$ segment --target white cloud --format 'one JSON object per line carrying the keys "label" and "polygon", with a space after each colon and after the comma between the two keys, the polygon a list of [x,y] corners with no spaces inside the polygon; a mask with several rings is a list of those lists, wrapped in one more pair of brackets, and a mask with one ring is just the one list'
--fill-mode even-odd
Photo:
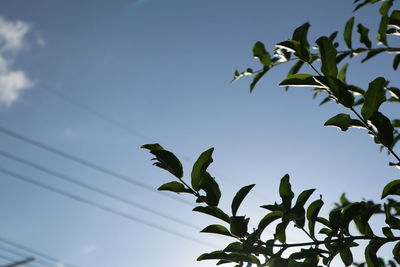
{"label": "white cloud", "polygon": [[8,21],[1,17],[0,18],[0,103],[9,106],[19,99],[22,90],[27,89],[33,85],[33,83],[28,77],[24,71],[11,69],[11,66],[15,57],[21,50],[23,48],[26,36],[30,29],[29,24],[21,21]]}

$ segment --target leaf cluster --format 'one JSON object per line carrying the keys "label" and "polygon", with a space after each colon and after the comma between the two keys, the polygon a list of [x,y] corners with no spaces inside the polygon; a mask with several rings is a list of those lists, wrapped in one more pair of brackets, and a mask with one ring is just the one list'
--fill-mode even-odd
{"label": "leaf cluster", "polygon": [[[206,227],[200,232],[226,236],[233,240],[225,248],[200,255],[197,260],[217,260],[217,265],[229,263],[233,263],[237,266],[304,267],[329,266],[335,257],[339,257],[345,266],[361,266],[375,267],[400,265],[400,236],[396,235],[400,227],[400,204],[395,198],[400,195],[400,180],[395,180],[387,184],[382,191],[382,202],[365,201],[351,202],[343,194],[333,210],[322,212],[324,202],[321,196],[311,199],[315,189],[307,189],[297,195],[293,192],[288,173],[281,178],[278,191],[280,197],[279,201],[260,206],[267,211],[263,218],[254,224],[258,226],[251,230],[249,226],[250,218],[238,212],[241,204],[252,189],[254,184],[245,186],[238,191],[231,202],[231,211],[225,211],[219,207],[221,191],[216,179],[207,171],[212,161],[213,148],[203,151],[193,165],[189,181],[185,181],[181,162],[174,154],[157,144],[149,144],[142,147],[154,155],[154,164],[172,174],[177,179],[160,186],[158,190],[190,194],[199,205],[192,210],[213,217],[220,222]],[[376,36],[376,47],[369,37],[370,29],[359,22],[355,28],[356,17],[351,17],[344,25],[342,45],[336,40],[338,32],[319,37],[314,43],[318,53],[313,53],[307,36],[311,24],[306,23],[295,29],[290,40],[286,40],[276,44],[274,51],[268,52],[263,42],[255,42],[253,49],[253,55],[262,66],[257,72],[248,67],[244,72],[235,71],[234,81],[246,76],[254,76],[249,88],[251,93],[259,81],[272,69],[283,64],[294,62],[285,78],[280,83],[286,90],[290,87],[311,87],[315,95],[326,94],[321,105],[333,100],[347,111],[329,118],[324,125],[339,127],[343,132],[351,128],[361,128],[374,138],[375,143],[384,148],[394,157],[395,162],[390,162],[391,166],[400,167],[400,158],[393,149],[400,139],[400,119],[391,119],[382,110],[382,105],[400,102],[400,88],[390,85],[390,81],[384,77],[374,77],[366,88],[348,83],[346,78],[349,65],[352,59],[361,54],[365,55],[361,62],[363,63],[380,54],[388,53],[395,54],[391,65],[396,72],[400,63],[400,48],[391,47],[387,36],[400,36],[400,10],[394,8],[398,1],[390,0],[354,0],[355,11],[368,5],[380,4],[378,12],[380,20]],[[288,231],[293,228],[307,235],[308,240],[300,243],[288,241]],[[392,258],[386,261],[379,256],[379,249],[387,244],[392,247]],[[353,253],[356,246],[363,246],[365,262],[358,263],[354,262]],[[370,225],[371,219],[378,216],[385,217],[380,233]],[[356,27],[358,35],[358,44],[352,37]],[[311,73],[301,72],[307,65]]]}

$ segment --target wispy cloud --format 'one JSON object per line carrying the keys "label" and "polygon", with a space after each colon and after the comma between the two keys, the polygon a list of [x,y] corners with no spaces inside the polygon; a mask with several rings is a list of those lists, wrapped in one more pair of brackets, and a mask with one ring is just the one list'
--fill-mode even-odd
{"label": "wispy cloud", "polygon": [[0,103],[9,106],[19,99],[21,92],[22,91],[32,86],[33,82],[28,77],[24,71],[20,70],[13,70],[12,65],[14,59],[24,46],[26,36],[30,29],[29,24],[21,21],[8,21],[2,17],[0,17]]}

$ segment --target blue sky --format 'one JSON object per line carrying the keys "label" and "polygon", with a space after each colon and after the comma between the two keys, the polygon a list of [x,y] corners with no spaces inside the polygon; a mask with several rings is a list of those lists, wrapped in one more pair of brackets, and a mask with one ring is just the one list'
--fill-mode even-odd
{"label": "blue sky", "polygon": [[[230,84],[234,70],[259,66],[250,54],[253,44],[260,39],[270,51],[277,42],[290,38],[293,29],[307,21],[311,22],[310,39],[342,29],[352,10],[351,1],[295,1],[257,0],[248,2],[238,1],[138,0],[90,1],[40,0],[33,1],[3,0],[0,4],[0,32],[2,37],[0,53],[0,127],[17,133],[138,181],[153,189],[172,179],[167,173],[151,166],[149,154],[139,148],[143,143],[158,142],[181,158],[187,174],[199,154],[210,147],[215,147],[213,171],[223,190],[222,207],[229,207],[231,198],[241,186],[253,183],[258,184],[243,206],[242,212],[260,218],[263,214],[257,206],[278,200],[277,189],[280,178],[290,172],[294,191],[317,187],[316,199],[322,193],[327,211],[344,191],[351,200],[378,199],[382,188],[389,181],[398,177],[398,172],[387,165],[390,158],[381,153],[365,133],[356,129],[342,134],[338,129],[322,127],[326,119],[345,110],[332,103],[319,107],[308,89],[294,88],[286,92],[277,86],[289,69],[279,67],[262,80],[252,95],[248,93],[249,81],[243,80]],[[199,227],[193,229],[67,183],[47,174],[3,157],[0,168],[12,171],[146,221],[139,223],[34,186],[4,174],[0,174],[0,230],[0,237],[19,243],[81,267],[186,266],[213,266],[212,262],[195,262],[197,256],[214,248],[148,226],[152,223],[220,248],[227,244],[226,239],[198,233],[202,228],[216,221],[193,213],[190,206],[166,197],[164,193],[152,192],[0,133],[1,150],[135,202],[168,214]],[[365,88],[372,79],[380,75],[388,76],[395,85],[400,81],[387,63],[388,57],[380,57],[360,66],[359,61],[349,67],[348,80]],[[358,13],[362,22],[372,28],[375,23],[375,8],[367,8]],[[396,107],[388,105],[383,107],[389,113],[398,114]],[[34,262],[27,266],[41,266]],[[303,238],[293,235],[292,240]],[[14,259],[21,258],[8,253]]]}

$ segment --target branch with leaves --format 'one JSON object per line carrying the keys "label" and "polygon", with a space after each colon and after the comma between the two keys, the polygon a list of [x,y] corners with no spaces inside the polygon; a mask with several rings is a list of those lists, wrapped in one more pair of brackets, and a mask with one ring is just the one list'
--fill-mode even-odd
{"label": "branch with leaves", "polygon": [[[280,201],[260,206],[268,211],[253,230],[248,228],[250,218],[238,214],[239,207],[255,184],[248,185],[240,189],[233,198],[230,212],[224,211],[218,206],[221,196],[221,190],[216,180],[207,170],[212,161],[213,148],[203,152],[193,166],[189,183],[184,179],[182,163],[175,155],[158,144],[147,144],[142,147],[154,155],[155,165],[171,173],[177,180],[162,185],[158,190],[190,194],[199,205],[192,210],[214,217],[222,222],[208,226],[200,232],[223,235],[233,239],[224,249],[202,254],[197,260],[218,260],[217,264],[234,263],[238,266],[266,266],[275,267],[290,266],[297,267],[330,266],[334,258],[339,256],[345,265],[377,267],[382,266],[398,266],[400,262],[400,238],[394,230],[400,230],[400,203],[389,196],[400,196],[400,180],[395,180],[386,185],[382,192],[382,202],[365,201],[351,202],[343,194],[335,208],[329,212],[327,217],[322,217],[320,212],[324,204],[322,196],[307,204],[315,189],[303,190],[296,198],[291,186],[288,173],[281,179],[279,189]],[[363,63],[379,54],[386,53],[395,53],[392,65],[395,71],[400,63],[400,48],[390,47],[386,35],[400,35],[400,10],[392,8],[399,2],[392,0],[366,0],[361,3],[356,0],[355,11],[369,4],[380,3],[379,13],[381,18],[376,39],[378,43],[376,47],[372,47],[372,43],[368,36],[370,30],[360,23],[356,26],[361,47],[355,47],[352,40],[355,17],[352,17],[346,22],[343,33],[344,50],[338,50],[340,44],[335,41],[338,32],[318,38],[315,43],[318,53],[312,53],[307,37],[310,24],[306,23],[295,29],[291,39],[276,44],[274,52],[269,54],[262,42],[257,42],[253,48],[253,56],[260,60],[262,67],[258,72],[248,68],[244,72],[235,71],[234,80],[247,76],[255,75],[249,87],[251,93],[262,77],[274,67],[290,62],[295,61],[287,76],[280,84],[287,89],[292,86],[313,88],[315,95],[323,92],[327,95],[321,104],[332,100],[346,109],[349,113],[340,113],[326,121],[325,126],[335,126],[345,131],[352,127],[362,128],[374,138],[375,143],[384,148],[393,156],[396,162],[389,164],[400,167],[400,158],[393,148],[400,139],[400,119],[391,119],[381,111],[381,107],[385,102],[400,103],[400,89],[389,85],[389,79],[382,77],[373,78],[366,90],[346,82],[346,74],[349,63],[337,67],[345,60],[350,60],[359,54],[366,53]],[[286,236],[290,225],[307,236],[308,241],[297,243],[288,242]],[[360,245],[365,245],[365,263],[353,263],[352,248]],[[377,256],[380,248],[386,244],[391,244],[393,257],[387,261]],[[379,234],[370,227],[370,220],[377,216],[384,216],[384,221]],[[306,65],[312,73],[298,73]],[[266,229],[270,230],[274,234],[268,234]]]}

